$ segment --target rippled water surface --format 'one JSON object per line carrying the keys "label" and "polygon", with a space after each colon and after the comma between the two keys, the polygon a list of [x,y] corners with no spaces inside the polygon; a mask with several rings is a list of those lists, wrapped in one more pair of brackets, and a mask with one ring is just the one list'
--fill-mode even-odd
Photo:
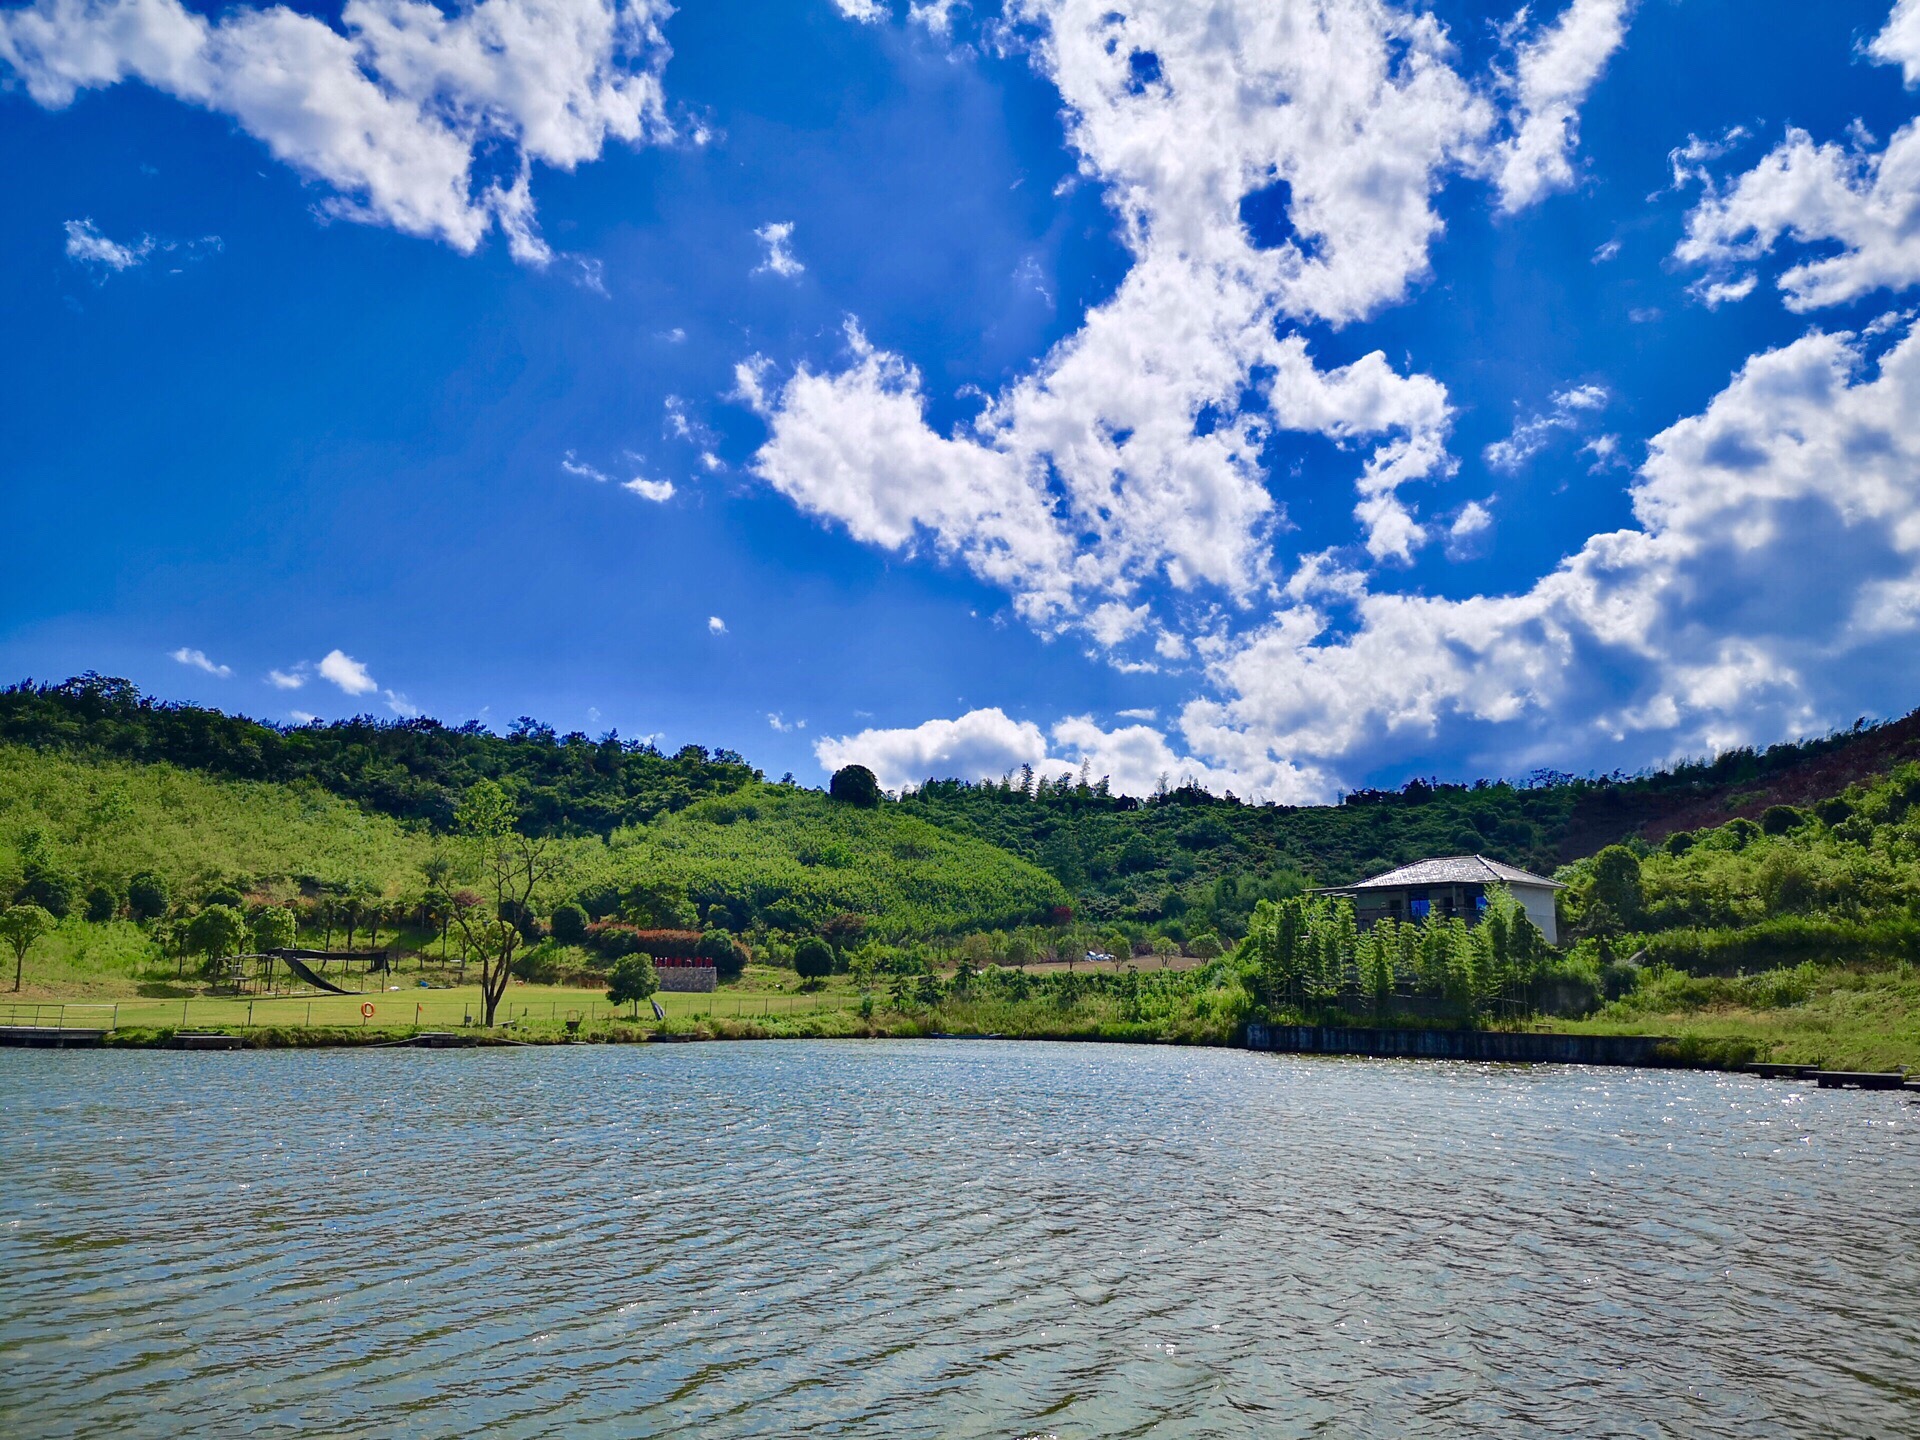
{"label": "rippled water surface", "polygon": [[1903,1099],[1706,1075],[1325,1060],[1174,1049],[938,1041],[744,1044],[464,1052],[0,1053],[0,1433],[40,1435],[608,1436],[1120,1436],[1457,1435],[1920,1436],[1920,1109]]}

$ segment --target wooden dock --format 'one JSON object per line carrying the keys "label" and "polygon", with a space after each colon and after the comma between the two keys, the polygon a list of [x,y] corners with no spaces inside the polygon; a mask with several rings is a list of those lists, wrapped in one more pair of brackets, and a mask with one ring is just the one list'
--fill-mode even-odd
{"label": "wooden dock", "polygon": [[1812,1081],[1820,1067],[1808,1064],[1795,1064],[1756,1062],[1741,1066],[1742,1072],[1768,1078]]}
{"label": "wooden dock", "polygon": [[1286,1053],[1516,1063],[1554,1063],[1615,1066],[1656,1066],[1664,1063],[1662,1051],[1673,1043],[1662,1037],[1642,1036],[1574,1035],[1531,1032],[1383,1029],[1337,1026],[1284,1025],[1253,1023],[1246,1027],[1244,1043],[1247,1049]]}
{"label": "wooden dock", "polygon": [[1903,1090],[1907,1083],[1904,1072],[1855,1072],[1818,1070],[1813,1073],[1812,1077],[1820,1088],[1852,1088],[1870,1090]]}
{"label": "wooden dock", "polygon": [[103,1045],[107,1031],[103,1029],[88,1029],[33,1025],[0,1025],[0,1046],[36,1048],[97,1048]]}

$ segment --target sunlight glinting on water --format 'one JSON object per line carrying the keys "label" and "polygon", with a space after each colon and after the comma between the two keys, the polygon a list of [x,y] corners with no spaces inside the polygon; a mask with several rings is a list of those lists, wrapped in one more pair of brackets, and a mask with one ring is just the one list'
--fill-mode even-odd
{"label": "sunlight glinting on water", "polygon": [[958,1042],[824,1042],[469,1052],[8,1055],[0,1058],[0,1429],[11,1435],[635,1436],[1920,1435],[1920,1134],[1905,1100],[1711,1075],[1298,1059],[1170,1048]]}

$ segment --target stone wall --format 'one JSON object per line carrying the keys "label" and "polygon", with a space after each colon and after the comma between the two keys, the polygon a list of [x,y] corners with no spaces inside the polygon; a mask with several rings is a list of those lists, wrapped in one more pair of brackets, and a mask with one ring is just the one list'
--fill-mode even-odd
{"label": "stone wall", "polygon": [[711,966],[681,966],[659,965],[656,970],[660,983],[660,991],[675,992],[711,993],[717,989],[717,970]]}

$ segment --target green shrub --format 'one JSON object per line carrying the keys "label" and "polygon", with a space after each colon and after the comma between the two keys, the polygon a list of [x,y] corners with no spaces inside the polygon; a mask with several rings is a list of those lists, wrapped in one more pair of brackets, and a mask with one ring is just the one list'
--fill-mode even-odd
{"label": "green shrub", "polygon": [[586,910],[578,903],[568,902],[555,907],[551,917],[551,934],[555,940],[568,945],[577,945],[585,943],[589,921]]}
{"label": "green shrub", "polygon": [[1806,817],[1801,811],[1790,805],[1777,804],[1767,808],[1761,815],[1760,826],[1763,833],[1770,836],[1783,835],[1793,830],[1803,823]]}
{"label": "green shrub", "polygon": [[85,918],[92,923],[104,923],[117,917],[120,906],[120,897],[109,885],[97,884],[88,889],[85,902]]}
{"label": "green shrub", "polygon": [[820,937],[810,936],[800,941],[795,948],[793,962],[796,973],[809,982],[816,982],[830,975],[833,969],[834,959],[832,948]]}
{"label": "green shrub", "polygon": [[844,767],[836,771],[831,778],[829,792],[834,800],[860,808],[875,808],[881,803],[882,793],[876,777],[868,767],[855,764]]}
{"label": "green shrub", "polygon": [[165,878],[151,871],[143,871],[133,876],[128,889],[128,904],[131,917],[137,921],[151,920],[165,915],[171,903],[171,890]]}

